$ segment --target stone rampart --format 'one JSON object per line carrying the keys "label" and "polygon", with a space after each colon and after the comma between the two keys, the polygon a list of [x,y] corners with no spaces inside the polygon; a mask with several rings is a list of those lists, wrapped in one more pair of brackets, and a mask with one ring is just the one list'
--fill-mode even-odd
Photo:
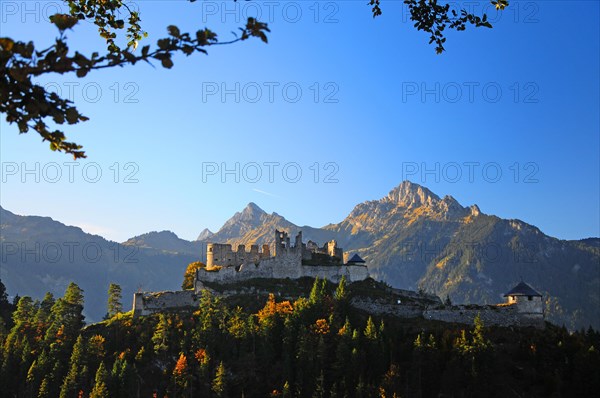
{"label": "stone rampart", "polygon": [[193,307],[197,307],[198,303],[198,299],[197,296],[193,290],[187,290],[183,291],[144,292],[136,293],[134,295],[133,308],[133,316],[135,317],[169,311],[175,309],[181,309]]}
{"label": "stone rampart", "polygon": [[520,312],[518,307],[514,305],[503,305],[499,306],[491,305],[480,306],[470,305],[460,305],[447,307],[426,309],[423,313],[423,317],[426,319],[457,323],[468,324],[472,325],[476,316],[479,315],[485,326],[534,326],[540,328],[544,328],[544,321],[543,314],[533,314]]}

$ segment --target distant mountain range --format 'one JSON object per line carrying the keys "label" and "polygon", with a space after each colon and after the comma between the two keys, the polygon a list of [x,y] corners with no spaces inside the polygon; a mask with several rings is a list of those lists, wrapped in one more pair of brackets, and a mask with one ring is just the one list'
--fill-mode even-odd
{"label": "distant mountain range", "polygon": [[[381,199],[358,204],[343,221],[320,228],[297,226],[276,213],[269,214],[253,203],[234,215],[215,234],[205,228],[196,241],[185,241],[169,231],[146,233],[119,244],[85,233],[78,228],[65,226],[48,218],[15,215],[2,209],[1,216],[3,250],[8,253],[15,248],[5,242],[33,244],[49,242],[81,242],[96,241],[103,249],[102,260],[90,265],[83,257],[76,261],[51,263],[47,261],[32,262],[30,256],[3,255],[0,274],[10,293],[28,294],[40,298],[47,289],[62,295],[61,289],[73,278],[86,292],[86,307],[92,320],[104,313],[105,293],[109,282],[124,284],[124,300],[140,285],[145,289],[176,289],[181,282],[184,269],[189,262],[204,258],[205,242],[240,244],[273,244],[275,227],[295,234],[301,230],[305,241],[312,240],[320,244],[333,239],[346,251],[360,254],[367,262],[371,275],[396,287],[431,292],[444,298],[448,295],[454,303],[498,303],[504,300],[502,295],[522,278],[545,295],[548,320],[573,328],[600,326],[600,238],[590,238],[577,241],[566,241],[547,236],[536,227],[519,220],[507,220],[482,213],[477,206],[463,207],[452,196],[439,197],[425,187],[405,181]],[[109,255],[119,250],[136,252],[138,261],[135,265],[114,261]]]}
{"label": "distant mountain range", "polygon": [[[173,233],[152,233],[147,235],[156,239],[147,238],[150,243],[165,245],[168,249],[156,249],[148,245],[131,246],[109,241],[99,236],[86,233],[77,227],[67,226],[48,217],[18,216],[0,207],[0,276],[10,295],[26,295],[40,299],[47,290],[58,296],[62,296],[68,284],[73,280],[84,290],[85,298],[84,313],[88,322],[101,320],[107,310],[107,290],[111,281],[122,285],[124,308],[130,309],[133,294],[137,289],[152,290],[180,289],[182,276],[188,263],[197,259],[201,244],[196,242],[196,249],[180,250],[187,245],[193,247],[194,243],[179,240]],[[174,243],[169,246],[169,238]],[[181,247],[175,245],[181,242]]]}

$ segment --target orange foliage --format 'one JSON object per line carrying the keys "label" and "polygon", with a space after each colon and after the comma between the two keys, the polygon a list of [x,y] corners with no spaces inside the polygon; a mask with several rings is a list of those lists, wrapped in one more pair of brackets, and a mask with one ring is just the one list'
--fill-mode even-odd
{"label": "orange foliage", "polygon": [[179,358],[174,369],[173,374],[177,376],[181,376],[186,374],[188,369],[187,366],[187,360],[186,356],[182,353],[181,353]]}
{"label": "orange foliage", "polygon": [[258,312],[259,321],[262,321],[272,316],[277,315],[284,315],[289,314],[293,312],[293,308],[292,304],[288,301],[284,301],[280,303],[276,303],[274,294],[270,293],[265,307]]}
{"label": "orange foliage", "polygon": [[312,330],[317,334],[324,335],[329,333],[330,332],[330,328],[326,319],[318,319],[312,327]]}
{"label": "orange foliage", "polygon": [[201,365],[205,365],[208,360],[209,357],[205,349],[199,348],[195,353],[195,357],[199,363]]}
{"label": "orange foliage", "polygon": [[88,344],[88,351],[93,355],[98,357],[102,357],[104,354],[104,348],[105,338],[101,335],[95,335],[91,337],[90,338]]}

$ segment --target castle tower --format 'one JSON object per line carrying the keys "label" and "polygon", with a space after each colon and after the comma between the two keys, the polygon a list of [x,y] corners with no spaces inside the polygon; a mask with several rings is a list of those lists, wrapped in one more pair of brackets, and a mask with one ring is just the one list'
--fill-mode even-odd
{"label": "castle tower", "polygon": [[519,312],[535,315],[543,315],[543,306],[542,295],[525,282],[522,281],[503,296],[507,298],[507,304],[515,305]]}
{"label": "castle tower", "polygon": [[284,253],[288,253],[289,251],[290,243],[290,239],[287,233],[283,231],[275,230],[275,235],[276,233],[275,240],[275,251],[274,256],[278,256]]}
{"label": "castle tower", "polygon": [[214,264],[214,258],[213,245],[212,243],[208,243],[206,252],[207,262],[206,261],[207,268],[211,268]]}

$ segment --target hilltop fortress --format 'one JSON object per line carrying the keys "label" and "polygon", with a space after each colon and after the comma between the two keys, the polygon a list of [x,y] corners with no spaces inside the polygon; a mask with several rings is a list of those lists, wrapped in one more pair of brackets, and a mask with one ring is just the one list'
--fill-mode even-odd
{"label": "hilltop fortress", "polygon": [[[206,289],[223,296],[267,294],[272,292],[249,286],[240,286],[239,282],[257,279],[293,280],[305,277],[325,279],[337,284],[344,276],[348,283],[364,281],[368,283],[369,275],[365,261],[355,254],[344,262],[344,253],[334,239],[320,246],[311,241],[302,243],[302,232],[298,233],[292,246],[287,232],[275,230],[275,244],[272,251],[269,245],[263,245],[260,251],[258,245],[252,245],[247,252],[245,246],[240,244],[234,252],[230,244],[208,243],[206,268],[197,269],[194,290],[157,292],[140,292],[134,294],[133,311],[134,317],[175,310],[197,307],[201,291]],[[384,295],[377,297],[353,297],[349,303],[355,307],[376,315],[389,315],[405,318],[420,317],[433,320],[470,324],[478,314],[486,325],[509,326],[514,325],[544,327],[544,316],[542,295],[522,281],[506,294],[507,303],[495,305],[444,305],[438,296],[387,287]]]}
{"label": "hilltop fortress", "polygon": [[302,232],[298,233],[292,246],[287,232],[275,230],[275,239],[274,252],[272,256],[269,245],[263,245],[260,252],[258,245],[252,245],[247,252],[244,245],[239,245],[235,252],[230,244],[224,244],[208,243],[207,248],[207,266],[198,270],[196,279],[195,288],[196,294],[204,287],[203,282],[209,282],[232,283],[255,278],[296,279],[304,277],[321,278],[336,283],[344,276],[348,282],[362,281],[369,277],[368,271],[364,261],[356,254],[344,264],[344,253],[335,240],[329,241],[321,247],[309,240],[306,244],[302,242]]}

